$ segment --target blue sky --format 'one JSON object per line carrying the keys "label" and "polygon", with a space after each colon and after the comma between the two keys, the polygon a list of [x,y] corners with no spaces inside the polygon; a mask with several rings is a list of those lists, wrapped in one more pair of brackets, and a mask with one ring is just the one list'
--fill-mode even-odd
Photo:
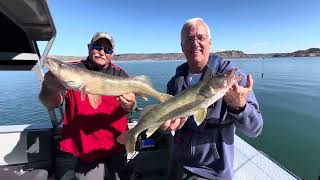
{"label": "blue sky", "polygon": [[[95,31],[108,31],[114,38],[116,42],[116,54],[131,53],[156,53],[181,52],[180,43],[180,28],[187,19],[195,17],[201,17],[208,23],[212,36],[212,52],[227,50],[241,50],[248,53],[290,52],[301,49],[306,49],[312,47],[320,47],[320,0],[314,0],[225,0],[193,0],[125,0],[68,0],[64,1],[58,0],[49,0],[49,5],[57,30],[57,36],[50,53],[57,55],[87,56],[87,45]],[[44,49],[42,42],[39,49]]]}

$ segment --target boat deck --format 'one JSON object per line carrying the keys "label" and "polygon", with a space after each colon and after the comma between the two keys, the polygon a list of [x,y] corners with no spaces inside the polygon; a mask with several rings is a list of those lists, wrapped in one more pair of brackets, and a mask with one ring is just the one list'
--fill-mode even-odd
{"label": "boat deck", "polygon": [[[252,146],[239,137],[240,136],[235,135],[234,143],[235,147],[234,164],[234,180],[293,180],[300,179],[293,174],[288,171],[283,167],[275,162],[262,152],[256,149]],[[160,167],[166,167],[168,162],[167,161],[169,157],[167,149],[161,149],[157,151],[148,151],[136,152],[132,155],[128,155],[128,161],[133,160],[134,164],[136,170],[143,172],[149,172],[148,175],[145,174],[142,179],[160,179],[166,176],[160,173],[164,170],[155,170],[155,166],[159,168]],[[135,127],[136,123],[129,123],[129,128]]]}
{"label": "boat deck", "polygon": [[[5,168],[13,164],[21,164],[21,166],[27,164],[35,166],[37,161],[50,165],[51,161],[50,148],[51,130],[52,126],[49,124],[43,125],[18,125],[0,126],[0,141],[2,145],[0,152],[0,167]],[[234,171],[234,180],[287,180],[300,179],[291,173],[271,159],[262,152],[256,149],[237,136],[236,135],[234,140],[235,148]],[[160,143],[157,149],[153,150],[136,152],[132,155],[128,155],[129,165],[133,167],[135,172],[137,172],[137,179],[151,180],[166,179],[167,173],[169,155],[168,146],[172,137],[168,136],[164,141]],[[56,160],[56,168],[68,165],[64,163],[69,163],[68,158],[62,161]],[[129,127],[131,128],[137,123],[129,123]],[[0,172],[0,177],[6,174]],[[32,153],[30,149],[34,149]],[[54,171],[57,172],[58,168]]]}
{"label": "boat deck", "polygon": [[253,180],[257,179],[270,180],[294,180],[299,178],[295,176],[279,165],[264,154],[263,152],[259,151],[237,136],[235,136],[235,143],[234,176],[234,180]]}

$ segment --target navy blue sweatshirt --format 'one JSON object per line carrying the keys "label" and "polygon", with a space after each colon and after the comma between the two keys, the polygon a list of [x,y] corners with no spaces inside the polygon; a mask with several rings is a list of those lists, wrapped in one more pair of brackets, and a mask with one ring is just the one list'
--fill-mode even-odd
{"label": "navy blue sweatshirt", "polygon": [[[233,175],[234,147],[234,138],[236,127],[249,137],[256,137],[261,133],[263,125],[263,120],[258,103],[253,92],[248,95],[246,107],[239,113],[235,114],[228,108],[226,103],[221,99],[220,99],[208,108],[208,113],[203,123],[199,126],[197,126],[191,115],[181,130],[176,131],[176,133],[171,151],[170,169],[172,169],[174,173],[182,170],[183,168],[193,173],[208,179],[232,179]],[[167,94],[176,95],[188,87],[186,80],[189,71],[188,64],[185,63],[177,67],[176,73],[168,83],[167,86]],[[206,69],[217,75],[218,72],[224,72],[234,68],[229,61],[225,61],[216,56],[210,56],[207,66],[211,67]],[[244,87],[247,84],[246,75],[238,69],[236,74],[243,77],[239,84],[239,85]]]}

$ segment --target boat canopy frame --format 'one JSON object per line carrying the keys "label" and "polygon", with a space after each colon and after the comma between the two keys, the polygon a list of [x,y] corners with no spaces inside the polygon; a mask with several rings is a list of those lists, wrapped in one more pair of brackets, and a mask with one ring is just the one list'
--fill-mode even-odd
{"label": "boat canopy frame", "polygon": [[[36,75],[41,87],[44,75],[42,68],[44,60],[46,59],[56,37],[56,30],[52,16],[50,12],[47,0],[2,0],[0,3],[0,57],[0,71],[28,71],[33,70],[36,74]],[[55,128],[61,124],[63,116],[63,111],[62,106],[58,107],[60,115],[60,119],[58,122],[56,115],[55,110],[48,111],[53,128]],[[39,50],[37,43],[39,41],[47,41],[47,44],[41,56]]]}
{"label": "boat canopy frame", "polygon": [[[46,0],[4,0],[0,2],[0,25],[1,29],[0,38],[0,70],[21,70],[25,71],[32,70],[37,64],[42,65],[44,60],[47,56],[53,44],[53,42],[56,36],[56,29]],[[41,56],[37,45],[37,41],[48,41],[45,50]]]}

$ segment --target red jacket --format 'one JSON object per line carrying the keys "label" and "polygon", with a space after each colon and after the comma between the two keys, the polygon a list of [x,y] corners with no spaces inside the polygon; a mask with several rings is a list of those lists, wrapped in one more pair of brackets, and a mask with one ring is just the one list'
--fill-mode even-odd
{"label": "red jacket", "polygon": [[[126,113],[114,96],[102,96],[102,102],[97,109],[92,108],[86,95],[85,101],[81,101],[81,93],[73,90],[67,90],[65,101],[65,108],[63,128],[62,138],[60,145],[61,150],[68,152],[79,158],[83,161],[89,163],[94,161],[103,159],[108,156],[123,153],[125,153],[125,147],[117,142],[116,139],[120,134],[128,129],[126,115]],[[103,70],[104,73],[121,76],[127,76],[124,71],[112,64],[107,70]],[[86,61],[82,61],[79,65],[84,67],[90,69]]]}

